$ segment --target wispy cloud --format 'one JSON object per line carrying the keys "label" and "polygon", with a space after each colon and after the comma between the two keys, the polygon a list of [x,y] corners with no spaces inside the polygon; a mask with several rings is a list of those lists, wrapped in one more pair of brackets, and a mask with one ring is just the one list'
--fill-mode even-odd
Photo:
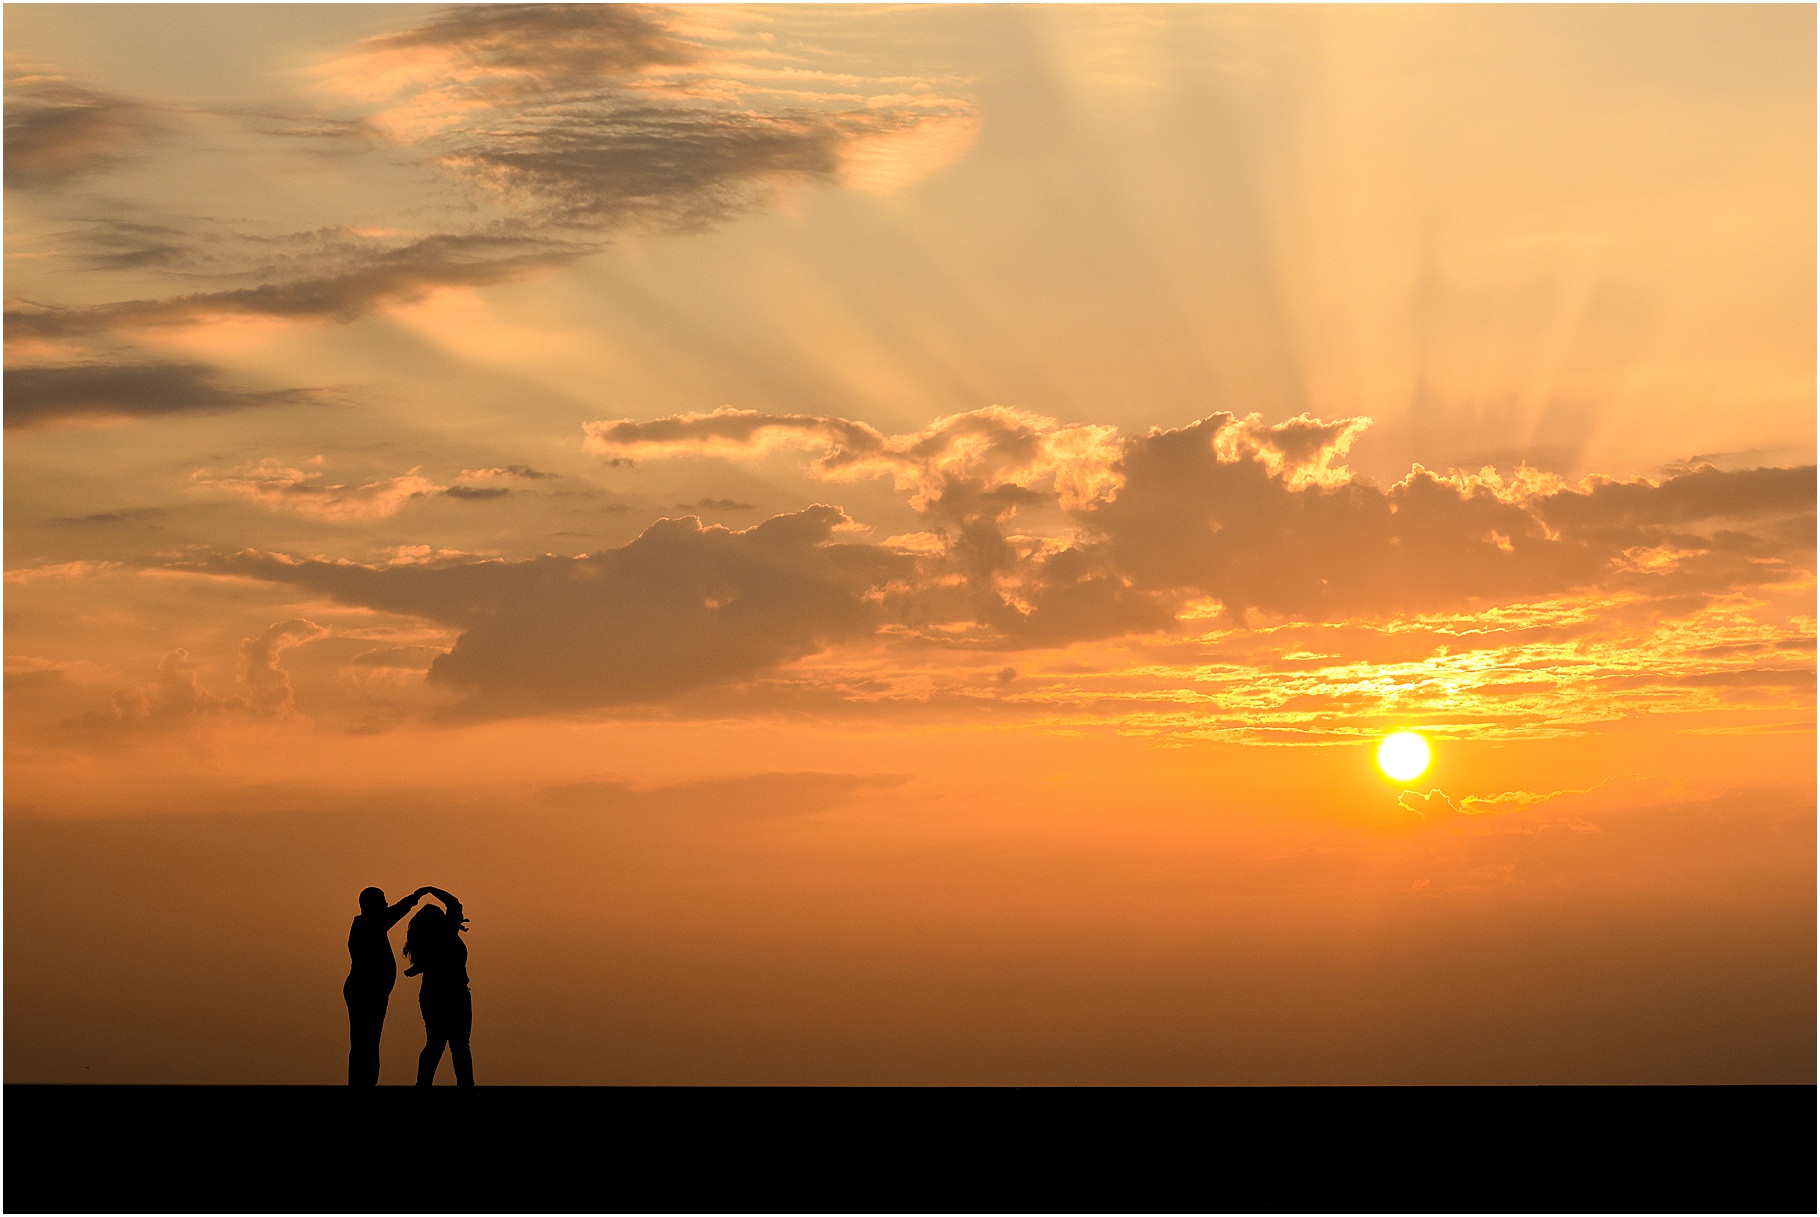
{"label": "wispy cloud", "polygon": [[358,258],[353,265],[325,274],[252,287],[71,308],[47,307],[8,310],[5,320],[9,334],[24,337],[61,338],[149,327],[187,324],[234,316],[261,316],[304,321],[350,321],[380,305],[417,299],[439,287],[480,286],[512,280],[537,269],[568,264],[592,250],[592,246],[526,237],[478,235],[435,235]]}
{"label": "wispy cloud", "polygon": [[768,185],[785,179],[842,182],[887,189],[962,153],[978,122],[973,104],[924,83],[754,69],[706,39],[679,30],[673,13],[648,6],[478,5],[442,12],[412,28],[368,39],[321,66],[319,79],[333,92],[383,106],[372,120],[403,143],[421,146],[443,167],[545,222],[599,228],[635,223],[686,229],[722,222],[762,199]]}
{"label": "wispy cloud", "polygon": [[286,512],[321,521],[344,523],[368,521],[393,516],[415,497],[443,492],[448,489],[423,477],[415,470],[362,485],[324,484],[320,456],[306,463],[315,467],[301,469],[286,465],[274,458],[266,458],[239,475],[220,475],[205,469],[191,474],[191,485],[198,489],[241,497],[270,510]]}
{"label": "wispy cloud", "polygon": [[63,185],[124,155],[159,129],[154,108],[124,97],[84,88],[64,80],[41,76],[19,76],[9,81],[5,123],[5,184],[7,188],[41,189]]}
{"label": "wispy cloud", "polygon": [[538,470],[523,464],[461,470],[456,477],[463,481],[536,480],[555,478],[556,474]]}
{"label": "wispy cloud", "polygon": [[506,101],[581,91],[628,79],[649,66],[689,64],[702,56],[701,46],[670,34],[661,9],[632,4],[608,6],[529,4],[463,6],[444,10],[409,28],[367,38],[319,67],[321,78],[336,91],[376,101],[424,95]]}
{"label": "wispy cloud", "polygon": [[[322,116],[223,111],[246,135],[324,137],[323,153],[346,156],[349,173],[382,163],[388,173],[423,177],[445,199],[450,175],[467,191],[456,212],[387,227],[352,227],[329,215],[318,229],[277,235],[235,231],[212,219],[84,214],[69,218],[88,234],[59,255],[86,269],[209,276],[224,287],[97,303],[15,302],[4,318],[15,355],[31,344],[101,340],[158,327],[203,326],[231,317],[342,323],[449,288],[483,288],[562,268],[599,251],[626,225],[683,231],[721,224],[758,205],[785,181],[897,186],[964,151],[976,108],[931,82],[821,78],[809,72],[780,89],[774,73],[742,63],[711,39],[679,31],[679,15],[663,8],[609,5],[478,5],[435,11],[409,27],[365,40],[317,65],[316,79],[338,112]],[[48,77],[16,79],[7,115],[8,184],[50,185],[99,167],[153,130],[156,107]],[[350,103],[370,112],[348,118]]]}
{"label": "wispy cloud", "polygon": [[78,560],[69,562],[39,565],[12,569],[5,572],[5,580],[10,583],[25,584],[48,580],[56,581],[86,578],[100,574],[123,570],[123,564],[114,561]]}
{"label": "wispy cloud", "polygon": [[320,391],[308,389],[258,390],[226,386],[217,370],[198,363],[136,362],[131,363],[9,367],[5,371],[5,427],[13,430],[81,422],[155,417],[183,413],[215,413],[260,406],[301,403],[319,399]]}
{"label": "wispy cloud", "polygon": [[174,225],[149,223],[107,217],[93,218],[84,217],[78,220],[79,227],[63,237],[81,252],[79,256],[87,267],[105,270],[167,269],[184,266],[197,256],[196,242],[193,235]]}
{"label": "wispy cloud", "polygon": [[1465,814],[1450,796],[1438,789],[1432,787],[1426,794],[1411,789],[1401,792],[1397,799],[1398,806],[1431,823],[1445,822]]}
{"label": "wispy cloud", "polygon": [[142,524],[163,517],[166,509],[158,507],[140,507],[90,513],[79,516],[51,518],[50,523],[62,526],[108,525],[132,523]]}

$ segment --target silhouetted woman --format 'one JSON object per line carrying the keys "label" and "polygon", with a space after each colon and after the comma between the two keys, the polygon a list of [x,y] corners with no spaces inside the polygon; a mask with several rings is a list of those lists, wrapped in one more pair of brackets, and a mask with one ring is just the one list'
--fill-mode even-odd
{"label": "silhouetted woman", "polygon": [[369,886],[358,895],[361,912],[352,922],[348,940],[351,967],[343,989],[350,1020],[349,1086],[370,1086],[378,1084],[381,1034],[391,991],[395,984],[397,967],[387,932],[432,888],[420,888],[407,898],[388,908],[383,890]]}
{"label": "silhouetted woman", "polygon": [[431,1086],[446,1044],[450,1051],[457,1085],[474,1085],[469,1039],[472,1025],[472,1008],[466,968],[468,950],[459,936],[466,920],[456,897],[433,886],[426,890],[444,903],[446,910],[431,905],[419,911],[408,924],[404,953],[411,964],[405,976],[422,975],[419,1000],[426,1028],[426,1044],[419,1056],[417,1086]]}

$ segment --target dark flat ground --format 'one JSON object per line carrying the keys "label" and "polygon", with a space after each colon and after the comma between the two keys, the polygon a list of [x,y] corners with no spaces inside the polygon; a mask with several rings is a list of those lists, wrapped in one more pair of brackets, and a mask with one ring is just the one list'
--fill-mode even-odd
{"label": "dark flat ground", "polygon": [[1486,1212],[1815,1212],[1815,1087],[1124,1089],[868,1089],[414,1088],[5,1086],[5,1212]]}

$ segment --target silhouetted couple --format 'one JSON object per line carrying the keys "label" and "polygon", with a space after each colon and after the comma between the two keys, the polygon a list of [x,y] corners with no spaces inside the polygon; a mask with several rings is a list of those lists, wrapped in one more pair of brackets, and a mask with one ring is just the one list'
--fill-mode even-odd
{"label": "silhouetted couple", "polygon": [[390,907],[382,890],[371,886],[359,894],[360,913],[352,922],[348,940],[351,968],[343,989],[350,1020],[349,1086],[377,1085],[381,1032],[398,969],[387,932],[426,895],[434,896],[444,907],[428,906],[417,912],[408,925],[404,952],[411,964],[405,976],[421,975],[419,1002],[426,1028],[426,1044],[418,1059],[417,1086],[431,1085],[445,1048],[450,1049],[457,1085],[474,1085],[469,1042],[473,1011],[466,968],[467,948],[459,937],[466,924],[458,899],[439,888],[424,886]]}

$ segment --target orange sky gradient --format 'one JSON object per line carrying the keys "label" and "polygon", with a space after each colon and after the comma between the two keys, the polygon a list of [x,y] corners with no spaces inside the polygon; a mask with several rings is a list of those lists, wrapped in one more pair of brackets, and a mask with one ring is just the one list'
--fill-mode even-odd
{"label": "orange sky gradient", "polygon": [[[27,5],[6,9],[6,1081],[328,1084],[345,1077],[344,932],[362,886],[447,888],[466,912],[481,1084],[1330,1084],[1815,1082],[1815,28],[1811,6],[1271,6],[555,7]],[[399,982],[386,1028],[382,1082],[408,1082],[421,1033],[412,979]],[[1434,762],[1407,784],[1377,769],[1376,745],[1394,730],[1421,731]]]}

